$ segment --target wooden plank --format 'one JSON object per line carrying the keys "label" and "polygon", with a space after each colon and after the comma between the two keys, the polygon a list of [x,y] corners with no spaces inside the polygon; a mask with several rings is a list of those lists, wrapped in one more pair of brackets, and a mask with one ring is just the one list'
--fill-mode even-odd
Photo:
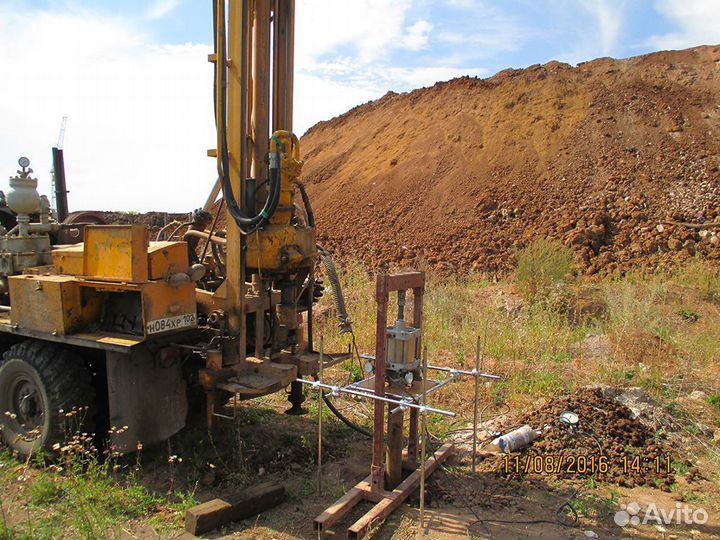
{"label": "wooden plank", "polygon": [[248,518],[280,504],[286,497],[284,485],[272,483],[265,483],[250,488],[244,491],[222,499],[215,499],[191,508],[186,512],[185,521],[185,530],[194,535],[202,534],[215,529],[230,522]]}
{"label": "wooden plank", "polygon": [[314,526],[316,530],[323,532],[339,521],[355,506],[364,498],[365,491],[356,486],[348,491],[339,499],[318,516],[314,519]]}
{"label": "wooden plank", "polygon": [[402,502],[396,498],[385,498],[378,503],[367,513],[352,525],[348,530],[347,536],[351,539],[362,539],[369,530],[380,525]]}
{"label": "wooden plank", "polygon": [[[393,490],[391,496],[384,499],[377,504],[367,513],[352,525],[348,530],[348,538],[360,540],[364,537],[368,530],[381,524],[419,485],[422,472],[421,469],[417,469],[400,484],[397,488]],[[452,443],[447,443],[437,450],[431,458],[426,461],[424,475],[428,476],[444,461],[448,458],[453,448]]]}

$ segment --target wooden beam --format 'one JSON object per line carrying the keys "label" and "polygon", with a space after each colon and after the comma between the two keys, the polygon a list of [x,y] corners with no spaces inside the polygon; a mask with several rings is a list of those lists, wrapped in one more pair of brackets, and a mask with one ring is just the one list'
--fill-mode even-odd
{"label": "wooden beam", "polygon": [[285,499],[286,493],[283,485],[271,483],[265,483],[250,488],[240,493],[232,495],[223,499],[214,499],[187,510],[185,518],[185,530],[194,535],[202,534],[215,529],[230,522],[247,518],[260,513],[281,503]]}
{"label": "wooden beam", "polygon": [[418,465],[418,442],[419,438],[418,435],[419,417],[418,410],[413,408],[414,409],[410,409],[409,420],[409,431],[407,451],[407,465],[409,469],[415,469]]}

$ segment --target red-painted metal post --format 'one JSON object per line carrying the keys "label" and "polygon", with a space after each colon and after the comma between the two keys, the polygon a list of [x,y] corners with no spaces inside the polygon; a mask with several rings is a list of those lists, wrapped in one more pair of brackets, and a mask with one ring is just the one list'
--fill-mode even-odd
{"label": "red-painted metal post", "polygon": [[[377,305],[375,368],[375,395],[384,396],[385,391],[386,334],[388,303],[389,297],[387,275],[382,275],[377,277],[376,299]],[[374,400],[374,417],[373,452],[371,470],[371,491],[378,493],[384,491],[384,420],[385,404],[380,400]]]}

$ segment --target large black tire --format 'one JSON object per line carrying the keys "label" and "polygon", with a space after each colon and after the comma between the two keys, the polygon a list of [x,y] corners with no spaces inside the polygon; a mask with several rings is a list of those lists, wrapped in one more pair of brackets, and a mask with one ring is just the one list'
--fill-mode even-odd
{"label": "large black tire", "polygon": [[35,340],[29,340],[13,346],[4,354],[0,366],[0,426],[3,438],[10,447],[24,456],[28,456],[43,448],[49,455],[53,453],[53,445],[64,442],[74,431],[92,432],[94,426],[93,419],[95,413],[94,400],[95,393],[91,376],[82,359],[70,349],[56,344]]}

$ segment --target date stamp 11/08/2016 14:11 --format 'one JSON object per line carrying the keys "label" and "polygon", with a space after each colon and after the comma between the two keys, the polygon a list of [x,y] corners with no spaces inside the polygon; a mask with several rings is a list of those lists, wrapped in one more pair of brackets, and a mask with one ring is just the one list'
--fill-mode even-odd
{"label": "date stamp 11/08/2016 14:11", "polygon": [[574,474],[583,475],[606,474],[610,472],[621,472],[625,474],[653,472],[658,473],[673,473],[672,460],[670,456],[657,456],[649,458],[628,455],[623,457],[619,463],[611,460],[608,455],[560,454],[539,454],[537,455],[504,455],[501,465],[501,473],[506,474],[518,473],[531,474]]}

